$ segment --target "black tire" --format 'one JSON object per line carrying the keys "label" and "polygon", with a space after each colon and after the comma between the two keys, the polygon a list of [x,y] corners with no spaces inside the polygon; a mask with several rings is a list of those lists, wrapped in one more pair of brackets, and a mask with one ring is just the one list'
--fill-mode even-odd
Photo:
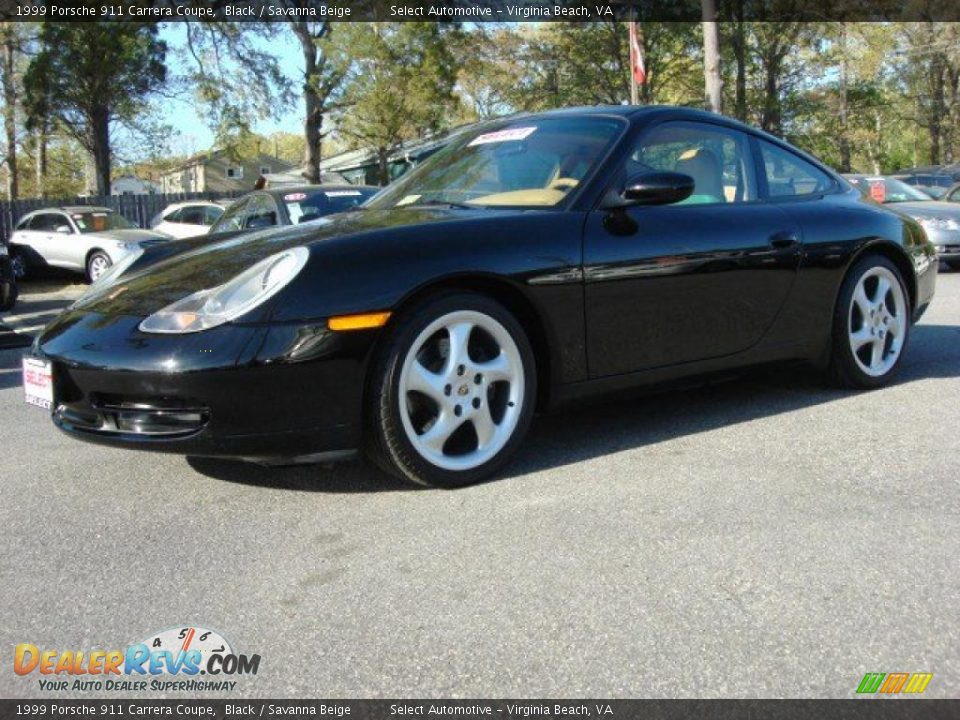
{"label": "black tire", "polygon": [[[465,486],[487,479],[494,474],[515,455],[529,427],[535,409],[537,382],[534,353],[524,329],[512,314],[500,304],[487,296],[469,292],[450,291],[431,296],[411,307],[393,320],[373,362],[366,395],[364,439],[366,456],[375,464],[388,473],[420,485],[449,488]],[[409,440],[400,413],[400,379],[405,359],[419,336],[431,323],[451,312],[472,311],[485,314],[497,322],[509,333],[519,353],[524,381],[523,399],[515,429],[501,449],[486,462],[470,469],[452,470],[440,467],[426,459]]]}
{"label": "black tire", "polygon": [[13,309],[16,303],[18,296],[18,287],[15,281],[11,279],[7,282],[0,283],[0,312],[5,312]]}
{"label": "black tire", "polygon": [[[889,383],[899,370],[910,338],[912,309],[909,294],[900,271],[894,263],[884,256],[873,254],[867,254],[856,261],[848,272],[842,284],[834,313],[831,340],[831,356],[827,374],[834,384],[845,388],[870,389],[881,387]],[[870,375],[862,369],[854,356],[849,333],[850,316],[854,293],[863,276],[878,266],[891,272],[898,284],[903,297],[906,310],[903,320],[904,334],[898,354],[894,363],[883,375]]]}
{"label": "black tire", "polygon": [[112,260],[105,252],[97,250],[90,254],[91,255],[87,258],[86,269],[86,279],[88,283],[93,283],[95,279],[93,276],[93,266],[96,261],[101,260],[106,262],[106,268],[109,268],[112,264]]}

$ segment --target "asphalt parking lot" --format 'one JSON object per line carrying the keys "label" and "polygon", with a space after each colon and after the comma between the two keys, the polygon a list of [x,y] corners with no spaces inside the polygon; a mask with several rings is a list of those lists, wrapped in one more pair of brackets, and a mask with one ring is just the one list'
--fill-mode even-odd
{"label": "asphalt parking lot", "polygon": [[[360,463],[279,469],[100,448],[71,440],[55,430],[42,410],[23,404],[18,351],[0,352],[0,647],[26,642],[57,649],[122,648],[160,630],[189,624],[218,629],[242,652],[261,654],[260,673],[240,680],[233,697],[851,697],[865,672],[933,672],[926,697],[960,696],[960,273],[941,273],[936,300],[914,333],[897,385],[862,395],[823,387],[817,375],[802,369],[767,371],[716,387],[578,408],[537,420],[520,459],[497,481],[459,491],[412,490]],[[50,281],[37,292],[27,285],[17,313],[0,321],[24,328],[77,293]],[[8,664],[0,673],[0,697],[38,697],[37,679],[16,677]]]}

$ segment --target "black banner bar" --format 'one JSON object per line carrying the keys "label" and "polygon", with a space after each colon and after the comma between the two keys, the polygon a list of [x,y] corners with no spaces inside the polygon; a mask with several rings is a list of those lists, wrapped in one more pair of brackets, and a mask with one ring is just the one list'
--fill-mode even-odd
{"label": "black banner bar", "polygon": [[518,718],[524,720],[543,718],[618,720],[641,718],[653,720],[769,720],[819,719],[864,720],[935,720],[960,717],[960,700],[941,700],[864,698],[848,700],[439,700],[156,700],[130,699],[80,700],[35,699],[29,700],[0,700],[0,718],[7,720],[17,719],[48,720],[67,718],[109,718],[119,720],[166,717],[233,720],[239,718],[325,718],[423,720],[480,720],[484,718]]}
{"label": "black banner bar", "polygon": [[[622,21],[633,17],[639,21],[698,22],[702,20],[701,0],[301,0],[0,0],[0,18],[6,21],[50,21],[71,22],[114,21],[203,21],[280,22],[296,20],[353,22],[372,21],[526,22],[577,22]],[[902,0],[717,0],[717,18],[720,22],[739,21],[781,22],[786,21],[960,21],[960,4],[955,0],[926,0],[908,3]]]}

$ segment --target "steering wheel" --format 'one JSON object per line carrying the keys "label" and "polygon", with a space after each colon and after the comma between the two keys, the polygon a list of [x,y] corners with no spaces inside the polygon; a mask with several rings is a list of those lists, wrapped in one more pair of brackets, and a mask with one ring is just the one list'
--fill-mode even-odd
{"label": "steering wheel", "polygon": [[561,191],[567,191],[577,186],[579,182],[577,179],[566,177],[558,177],[548,185],[548,189],[551,189]]}

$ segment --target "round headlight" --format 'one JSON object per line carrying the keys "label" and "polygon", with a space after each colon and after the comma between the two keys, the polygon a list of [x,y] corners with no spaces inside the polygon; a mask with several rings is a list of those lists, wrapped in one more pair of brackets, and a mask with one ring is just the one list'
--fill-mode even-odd
{"label": "round headlight", "polygon": [[301,246],[277,253],[259,262],[222,285],[197,292],[169,305],[146,318],[139,326],[143,332],[176,334],[197,332],[215,327],[241,316],[257,307],[278,292],[297,276],[310,256],[307,248]]}

